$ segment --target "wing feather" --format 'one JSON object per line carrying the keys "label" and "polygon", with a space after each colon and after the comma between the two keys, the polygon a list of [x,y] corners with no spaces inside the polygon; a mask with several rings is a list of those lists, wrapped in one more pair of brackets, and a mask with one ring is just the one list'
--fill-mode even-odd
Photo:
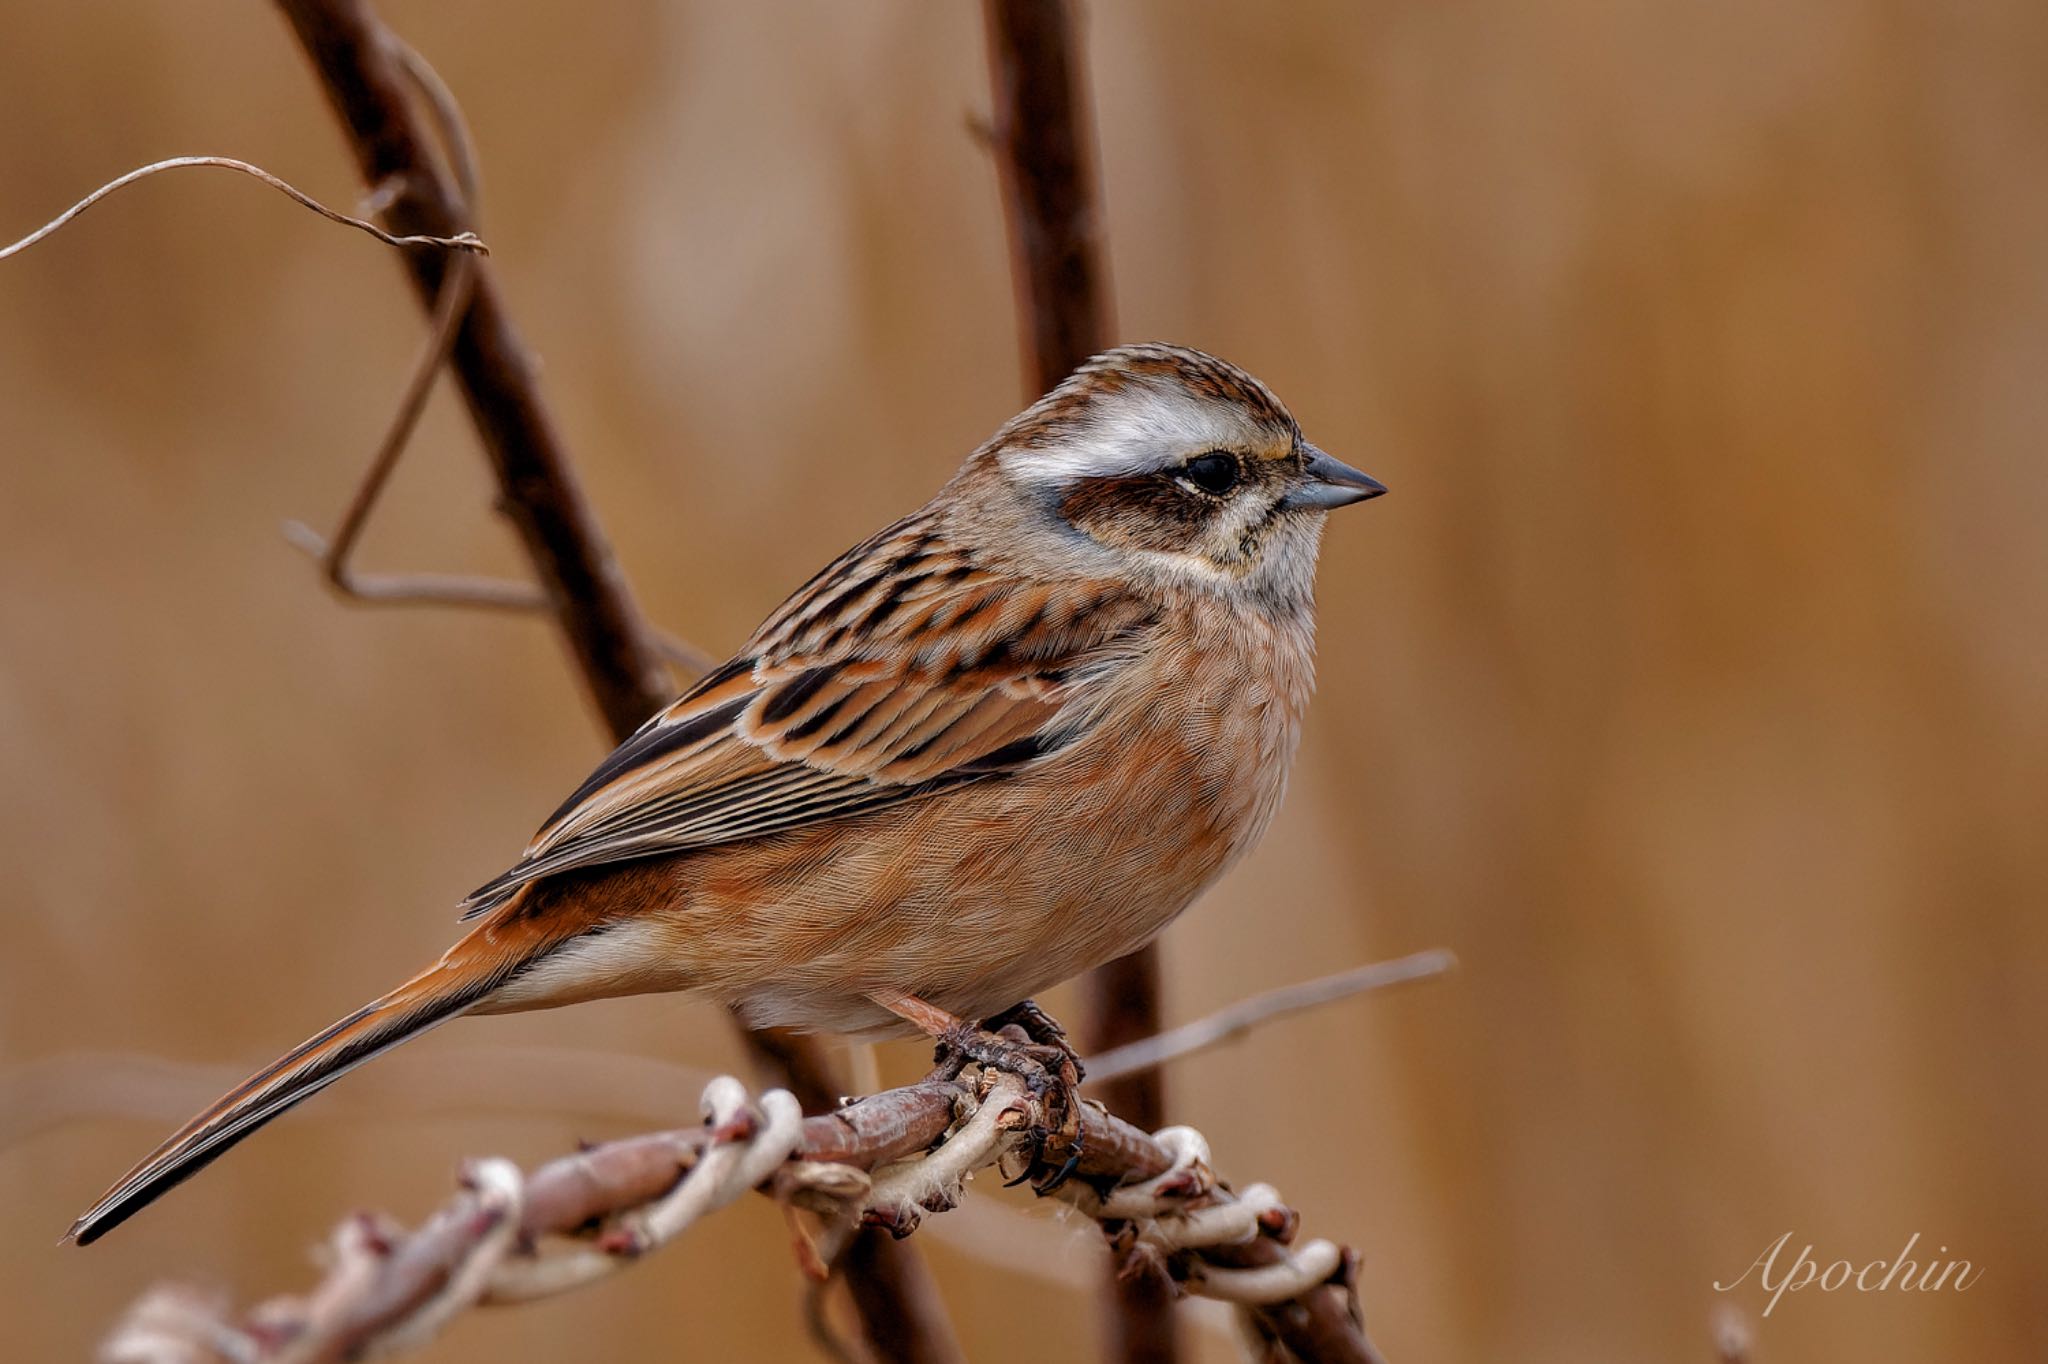
{"label": "wing feather", "polygon": [[566,871],[761,837],[914,800],[962,783],[997,779],[1046,757],[1084,734],[1096,711],[1080,693],[1135,655],[1154,610],[1111,583],[1006,582],[973,561],[923,514],[904,521],[841,556],[774,613],[736,657],[653,718],[609,755],[542,826],[518,863],[464,900],[465,918],[486,912],[535,880]]}

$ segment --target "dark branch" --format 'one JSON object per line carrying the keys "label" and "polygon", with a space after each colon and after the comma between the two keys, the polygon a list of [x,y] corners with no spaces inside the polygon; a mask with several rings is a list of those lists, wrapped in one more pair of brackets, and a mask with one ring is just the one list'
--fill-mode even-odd
{"label": "dark branch", "polygon": [[[673,696],[657,635],[640,615],[611,548],[586,500],[564,444],[538,389],[535,363],[510,318],[492,271],[480,267],[447,357],[499,482],[501,506],[514,523],[571,648],[586,687],[615,740],[622,739]],[[449,236],[467,226],[468,210],[452,172],[433,157],[433,134],[409,95],[405,51],[363,0],[279,0],[344,128],[365,184],[389,195],[385,218],[401,232]],[[863,1276],[855,1297],[872,1337],[882,1330],[924,1333],[936,1361],[958,1356],[944,1349],[952,1334],[922,1273],[905,1251],[892,1247],[848,1266],[847,1274]],[[405,261],[423,305],[431,311],[440,297],[448,260],[440,250],[410,250]],[[796,1042],[806,1070],[823,1075],[828,1069],[812,1043]]]}
{"label": "dark branch", "polygon": [[1064,0],[988,0],[985,7],[994,98],[989,137],[1002,183],[1020,317],[1030,363],[1030,396],[1035,398],[1104,346],[1112,326],[1103,265],[1103,236],[1094,184],[1092,136],[1085,106],[1084,75],[1071,11]]}
{"label": "dark branch", "polygon": [[[1112,325],[1104,273],[1101,217],[1094,183],[1092,135],[1085,106],[1085,79],[1072,9],[1064,0],[984,0],[994,104],[988,135],[1001,180],[1019,311],[1028,359],[1026,396],[1036,398],[1105,345]],[[1083,1038],[1089,1052],[1111,1051],[1160,1032],[1160,972],[1156,947],[1150,947],[1094,971],[1084,986],[1090,1006]],[[1150,1274],[1119,1276],[1111,1283],[1110,1357],[1125,1364],[1172,1364],[1178,1354],[1169,1287]],[[1105,1101],[1140,1124],[1155,1127],[1164,1121],[1164,1078],[1154,1069],[1132,1073],[1101,1087]]]}
{"label": "dark branch", "polygon": [[[449,361],[500,483],[502,504],[531,555],[593,699],[615,735],[623,736],[669,699],[673,691],[650,632],[638,612],[609,544],[589,508],[561,437],[535,383],[535,362],[509,316],[492,270],[478,270],[467,312],[453,340]],[[395,187],[384,215],[399,233],[450,236],[467,227],[468,211],[450,174],[432,155],[432,139],[407,91],[409,84],[396,44],[362,0],[279,0],[345,128],[365,184]],[[433,308],[448,266],[445,252],[413,249],[405,258],[424,307]]]}

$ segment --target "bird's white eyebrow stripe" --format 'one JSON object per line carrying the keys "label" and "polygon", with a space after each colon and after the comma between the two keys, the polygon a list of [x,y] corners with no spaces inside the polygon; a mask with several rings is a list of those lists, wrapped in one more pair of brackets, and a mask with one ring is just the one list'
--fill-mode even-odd
{"label": "bird's white eyebrow stripe", "polygon": [[1152,472],[1169,467],[1206,448],[1232,448],[1242,443],[1247,433],[1229,415],[1206,404],[1158,391],[1135,390],[1091,412],[1084,423],[1054,444],[1006,449],[998,456],[1007,472],[1022,480],[1043,485],[1065,485],[1082,479]]}

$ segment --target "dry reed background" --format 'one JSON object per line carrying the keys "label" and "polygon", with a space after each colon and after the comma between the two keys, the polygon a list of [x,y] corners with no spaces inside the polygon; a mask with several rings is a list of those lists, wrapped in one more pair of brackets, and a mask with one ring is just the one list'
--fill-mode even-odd
{"label": "dry reed background", "polygon": [[[2022,3],[1178,5],[1104,2],[1090,24],[1121,334],[1208,346],[1272,381],[1322,444],[1386,479],[1396,494],[1334,526],[1323,571],[1322,685],[1284,822],[1166,941],[1172,1018],[1348,962],[1444,943],[1467,964],[1452,982],[1341,1006],[1176,1070],[1174,1111],[1209,1131],[1225,1168],[1276,1181],[1320,1231],[1359,1243],[1375,1334],[1395,1360],[1705,1360],[1712,1289],[1787,1229],[1828,1257],[1885,1257],[1912,1231],[1983,1266],[1967,1294],[1790,1297],[1761,1328],[1760,1360],[2037,1360],[2046,1346],[2048,847],[2048,534],[2048,9]],[[9,872],[0,973],[0,1065],[87,1049],[254,1063],[440,950],[453,898],[502,863],[599,746],[552,634],[531,621],[339,608],[276,533],[287,516],[329,525],[401,379],[421,324],[387,251],[216,172],[137,187],[0,274],[0,854]],[[924,496],[1017,402],[1015,338],[994,174],[962,123],[987,104],[978,15],[970,5],[420,3],[385,7],[463,97],[486,158],[485,228],[600,510],[651,613],[703,644],[726,647],[825,557]],[[624,1094],[628,1112],[537,1114],[511,1048],[546,1043],[733,1065],[729,1030],[703,1007],[655,999],[451,1028],[420,1045],[507,1101],[450,1116],[393,1081],[383,1113],[337,1089],[96,1250],[54,1249],[65,1221],[174,1116],[80,1122],[0,1150],[0,1309],[18,1358],[75,1358],[137,1288],[168,1270],[260,1293],[303,1282],[303,1248],[346,1206],[425,1209],[462,1152],[534,1158],[689,1107],[695,1092]],[[0,237],[24,231],[96,182],[145,159],[198,150],[249,157],[345,205],[353,190],[337,134],[281,22],[259,5],[136,0],[116,6],[10,6],[0,56]],[[464,1321],[438,1359],[795,1358],[794,1275],[772,1210],[742,1205],[707,1239],[580,1298]],[[370,565],[515,570],[461,417],[443,397],[368,544]],[[1071,1358],[1093,1343],[1085,1295],[1024,1282],[927,1239],[975,1360]]]}

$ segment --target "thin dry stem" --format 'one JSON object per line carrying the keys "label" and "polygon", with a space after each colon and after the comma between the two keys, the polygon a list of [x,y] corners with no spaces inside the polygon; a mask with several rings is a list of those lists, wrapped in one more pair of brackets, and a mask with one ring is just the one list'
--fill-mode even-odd
{"label": "thin dry stem", "polygon": [[1246,997],[1203,1018],[1088,1058],[1084,1063],[1090,1081],[1102,1082],[1134,1074],[1210,1049],[1241,1036],[1265,1022],[1346,999],[1359,994],[1443,975],[1457,967],[1456,957],[1445,949],[1432,949],[1390,961],[1373,963]]}
{"label": "thin dry stem", "polygon": [[[386,486],[409,443],[473,298],[477,276],[474,262],[459,258],[439,280],[428,335],[411,369],[397,405],[331,540],[300,520],[287,521],[283,528],[287,540],[316,559],[328,584],[343,598],[365,604],[469,608],[530,614],[552,611],[555,606],[537,584],[483,577],[425,572],[370,574],[357,572],[349,561]],[[453,211],[474,225],[480,198],[480,159],[458,102],[440,76],[418,51],[393,35],[389,43],[412,89],[432,113],[442,150],[454,177],[457,196]],[[695,676],[710,671],[718,661],[705,651],[661,630],[653,630],[654,642],[662,656]],[[403,176],[393,176],[374,188],[368,198],[380,213],[403,192]]]}
{"label": "thin dry stem", "polygon": [[[530,613],[548,610],[552,605],[537,584],[440,573],[366,574],[355,571],[349,560],[425,409],[473,294],[476,278],[474,262],[458,259],[440,279],[427,336],[409,372],[401,397],[331,539],[298,520],[284,523],[286,539],[319,561],[325,580],[344,598],[364,603],[451,606]],[[474,225],[480,197],[479,161],[468,126],[452,93],[432,67],[415,49],[393,36],[392,47],[412,88],[433,114],[443,153],[455,178],[462,220]],[[373,189],[366,199],[381,213],[402,190],[402,177],[392,177]]]}
{"label": "thin dry stem", "polygon": [[[1074,7],[1065,0],[983,0],[992,96],[987,141],[1000,179],[1019,323],[1024,343],[1027,398],[1048,391],[1090,355],[1102,349],[1112,331],[1102,217],[1093,168],[1094,140],[1087,109],[1087,81]],[[1082,987],[1089,1004],[1083,1036],[1091,1050],[1111,1049],[1158,1032],[1161,1018],[1159,951],[1150,945],[1090,973]],[[1179,1354],[1169,1296],[1156,1274],[1120,1274],[1110,1281],[1107,1356],[1118,1364],[1173,1364]],[[1166,1115],[1163,1077],[1155,1067],[1108,1084],[1103,1096],[1144,1126],[1159,1126]]]}
{"label": "thin dry stem", "polygon": [[0,249],[0,260],[7,259],[50,236],[91,207],[122,188],[165,171],[190,167],[213,167],[234,171],[261,181],[328,220],[357,229],[392,247],[434,247],[486,256],[489,248],[475,233],[466,230],[449,235],[425,234],[394,235],[366,220],[335,210],[265,169],[235,158],[202,155],[174,157],[136,168],[104,184],[28,235]]}

